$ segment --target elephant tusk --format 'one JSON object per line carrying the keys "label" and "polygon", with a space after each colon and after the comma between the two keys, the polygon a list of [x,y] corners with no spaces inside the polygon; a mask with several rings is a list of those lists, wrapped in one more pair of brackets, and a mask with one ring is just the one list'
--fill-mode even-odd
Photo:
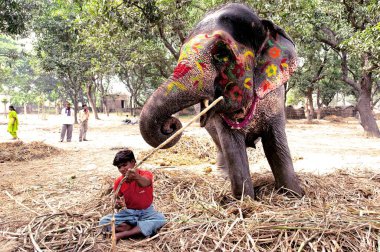
{"label": "elephant tusk", "polygon": [[209,105],[209,101],[210,100],[207,99],[203,100],[203,104],[205,107],[206,109]]}

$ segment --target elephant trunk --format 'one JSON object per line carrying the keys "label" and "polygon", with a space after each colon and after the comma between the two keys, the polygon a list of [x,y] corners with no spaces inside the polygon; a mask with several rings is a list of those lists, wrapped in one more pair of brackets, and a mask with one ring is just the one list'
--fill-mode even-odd
{"label": "elephant trunk", "polygon": [[[187,91],[182,90],[178,88],[172,90],[167,88],[170,84],[170,78],[169,81],[160,86],[150,97],[144,106],[140,115],[140,131],[145,141],[153,147],[157,147],[180,129],[183,127],[180,121],[172,115],[183,109],[191,106],[201,101],[200,100],[199,93],[197,96]],[[170,148],[178,142],[181,136],[179,135],[162,148]]]}

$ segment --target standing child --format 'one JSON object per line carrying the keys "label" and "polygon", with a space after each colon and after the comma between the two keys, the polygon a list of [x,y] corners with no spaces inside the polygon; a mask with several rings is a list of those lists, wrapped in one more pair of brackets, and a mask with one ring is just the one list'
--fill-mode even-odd
{"label": "standing child", "polygon": [[[116,179],[114,183],[114,191],[116,191],[121,180],[125,177],[128,179],[121,185],[118,196],[123,197],[123,199],[116,202],[117,204],[125,205],[125,208],[115,214],[116,238],[117,240],[138,234],[141,234],[147,237],[153,234],[166,223],[165,218],[162,213],[155,211],[153,204],[153,176],[151,172],[138,169],[134,170],[130,170],[135,166],[136,162],[133,152],[127,148],[118,152],[114,158],[113,165],[118,167],[121,176]],[[112,214],[110,214],[101,218],[100,225],[110,224],[112,216]],[[110,225],[108,225],[106,230],[110,230]]]}

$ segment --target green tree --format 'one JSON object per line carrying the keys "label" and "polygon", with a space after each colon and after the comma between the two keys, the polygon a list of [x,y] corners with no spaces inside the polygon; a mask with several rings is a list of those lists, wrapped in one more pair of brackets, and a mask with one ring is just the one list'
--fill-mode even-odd
{"label": "green tree", "polygon": [[[79,12],[81,7],[76,4],[72,4],[60,1],[57,1],[45,6],[45,11],[36,21],[35,30],[38,39],[37,46],[37,55],[41,62],[43,69],[49,72],[53,72],[61,79],[63,88],[67,97],[62,97],[68,99],[69,97],[74,105],[76,113],[78,109],[79,96],[82,92],[82,85],[86,80],[86,76],[90,63],[90,59],[87,48],[83,45],[80,37],[78,36],[79,32],[78,27],[84,29],[75,23],[76,17]],[[77,113],[75,114],[75,120],[77,123]]]}
{"label": "green tree", "polygon": [[[365,131],[367,136],[380,137],[380,132],[373,115],[371,107],[374,83],[378,83],[378,77],[375,76],[375,72],[379,70],[379,61],[380,48],[375,45],[376,38],[379,33],[377,28],[380,18],[378,14],[380,9],[379,3],[372,1],[348,1],[333,1],[335,10],[343,10],[331,13],[326,9],[317,13],[321,17],[316,24],[316,35],[319,40],[333,49],[341,58],[341,78],[345,83],[351,87],[358,100],[357,107],[360,117],[361,124]],[[346,44],[359,43],[362,41],[357,38],[361,38],[364,33],[371,38],[367,41],[363,41],[366,46],[360,47],[351,47]]]}
{"label": "green tree", "polygon": [[[263,15],[282,25],[285,29],[293,38],[297,45],[316,43],[320,43],[328,47],[330,51],[335,53],[340,66],[339,76],[339,80],[351,89],[357,100],[357,106],[360,116],[361,124],[367,136],[380,137],[380,132],[375,120],[371,109],[377,100],[373,100],[379,91],[379,41],[379,26],[380,16],[378,15],[380,8],[380,4],[376,1],[336,0],[332,1],[320,0],[299,0],[290,2],[282,2],[280,6],[278,2],[253,3]],[[336,74],[336,70],[329,70],[327,72]],[[326,82],[319,88],[326,88]],[[336,85],[333,81],[330,85]],[[337,64],[332,64],[333,68]],[[331,92],[334,88],[329,88]],[[300,54],[304,53],[301,49]]]}
{"label": "green tree", "polygon": [[36,1],[24,0],[0,0],[0,34],[15,35],[21,34],[25,32],[29,23],[31,20],[33,14],[33,10],[37,7]]}

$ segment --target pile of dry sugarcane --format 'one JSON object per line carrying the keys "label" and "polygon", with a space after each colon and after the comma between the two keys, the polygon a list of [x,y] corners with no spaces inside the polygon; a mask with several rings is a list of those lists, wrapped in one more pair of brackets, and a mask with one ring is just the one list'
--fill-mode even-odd
{"label": "pile of dry sugarcane", "polygon": [[[201,164],[208,162],[213,164],[217,161],[213,158],[215,158],[217,150],[214,143],[212,142],[211,137],[207,136],[203,137],[204,138],[184,135],[176,145],[168,149],[156,151],[147,162],[149,163],[154,162],[156,165],[167,166],[196,165]],[[256,149],[248,149],[248,154],[249,162],[257,162],[258,160],[265,159],[264,152],[261,143],[259,143]],[[138,155],[142,157],[145,156],[150,152],[144,151]]]}
{"label": "pile of dry sugarcane", "polygon": [[25,143],[22,141],[16,141],[12,142],[0,143],[0,163],[18,161],[28,161],[36,159],[41,159],[53,155],[57,154],[61,151],[59,149],[54,147],[38,141],[34,141],[30,143]]}
{"label": "pile of dry sugarcane", "polygon": [[[120,241],[117,245],[117,251],[275,251],[379,251],[380,239],[380,175],[368,172],[351,174],[341,171],[323,176],[299,174],[307,196],[300,199],[275,191],[272,174],[253,174],[252,177],[256,186],[257,199],[244,198],[238,201],[231,196],[229,182],[211,173],[204,175],[186,172],[158,170],[155,172],[155,207],[166,215],[168,222],[154,237],[144,239],[140,237]],[[15,251],[109,251],[112,241],[108,238],[104,239],[97,225],[100,216],[110,213],[112,197],[105,195],[83,206],[75,210],[76,214],[70,213],[52,213],[36,217],[18,233],[2,232],[3,237],[17,238],[19,245]]]}
{"label": "pile of dry sugarcane", "polygon": [[307,195],[300,199],[279,193],[274,188],[274,182],[271,174],[253,174],[254,183],[257,187],[257,201],[253,201],[247,198],[242,200],[236,200],[231,197],[229,183],[209,175],[202,176],[185,173],[169,172],[161,173],[156,183],[156,204],[169,218],[170,222],[161,231],[157,237],[150,242],[128,242],[129,247],[144,250],[153,248],[158,251],[210,251],[214,250],[227,251],[370,251],[377,252],[380,248],[380,174],[364,173],[357,175],[340,172],[323,176],[319,176],[308,174],[301,174],[301,179]]}

